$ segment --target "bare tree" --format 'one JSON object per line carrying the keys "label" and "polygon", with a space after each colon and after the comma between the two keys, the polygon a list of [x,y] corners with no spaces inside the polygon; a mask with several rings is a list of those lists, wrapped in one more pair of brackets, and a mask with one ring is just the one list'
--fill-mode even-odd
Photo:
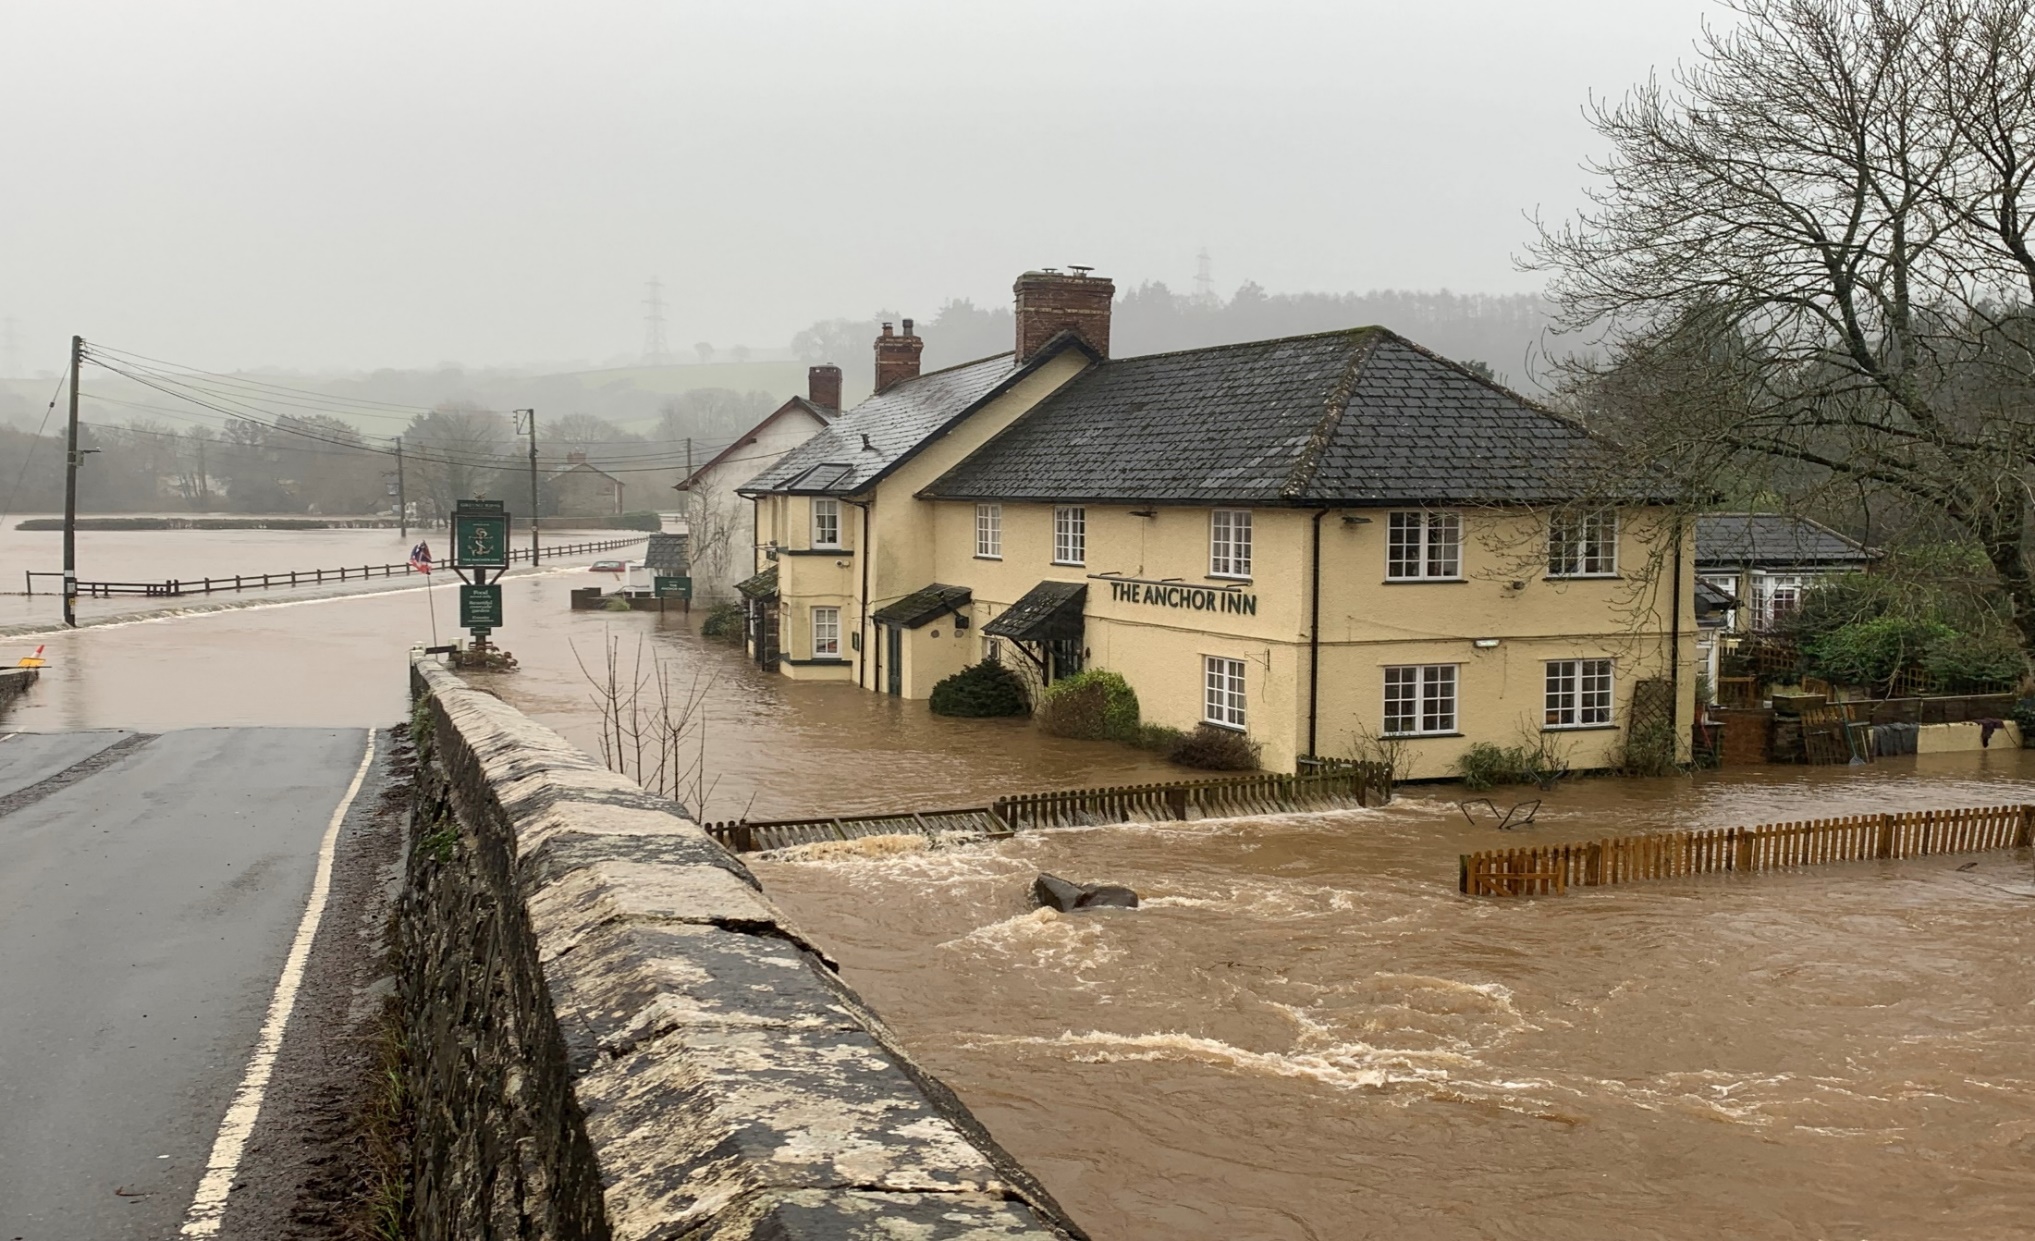
{"label": "bare tree", "polygon": [[1979,547],[2013,605],[2025,648],[2035,652],[2035,584],[2026,544],[2035,433],[2035,259],[2028,233],[2035,178],[2035,0],[1725,0],[1737,21],[1703,32],[1695,65],[1592,110],[1593,124],[1611,145],[1591,207],[1566,225],[1541,229],[1529,266],[1549,271],[1563,329],[1594,334],[1606,347],[1592,359],[1569,362],[1563,380],[1579,412],[1622,439],[1637,457],[1672,466],[1695,493],[1804,497],[1822,489],[1888,497]]}

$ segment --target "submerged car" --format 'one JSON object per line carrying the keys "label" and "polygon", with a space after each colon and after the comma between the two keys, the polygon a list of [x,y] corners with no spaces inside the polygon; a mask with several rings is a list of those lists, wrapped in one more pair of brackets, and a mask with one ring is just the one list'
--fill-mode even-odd
{"label": "submerged car", "polygon": [[629,564],[625,560],[605,559],[594,562],[590,567],[591,572],[625,573]]}

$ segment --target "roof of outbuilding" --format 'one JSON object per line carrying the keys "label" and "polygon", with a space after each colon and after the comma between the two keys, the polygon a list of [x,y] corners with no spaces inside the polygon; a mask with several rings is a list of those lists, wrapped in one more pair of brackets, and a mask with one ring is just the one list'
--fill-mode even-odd
{"label": "roof of outbuilding", "polygon": [[687,554],[688,536],[684,534],[670,533],[654,533],[649,536],[642,563],[645,567],[654,570],[662,570],[677,575],[684,575],[690,567]]}
{"label": "roof of outbuilding", "polygon": [[739,489],[738,493],[855,494],[910,456],[917,448],[994,391],[1018,371],[1013,354],[1003,354],[898,382],[842,415]]}
{"label": "roof of outbuilding", "polygon": [[1696,517],[1696,563],[1698,568],[1727,566],[1765,568],[1867,564],[1878,558],[1879,553],[1809,518],[1774,513],[1710,513]]}
{"label": "roof of outbuilding", "polygon": [[1657,479],[1612,483],[1611,456],[1580,424],[1545,409],[1383,328],[1371,327],[1101,362],[1051,395],[921,493],[931,498],[1207,504],[1557,503],[1587,497],[1665,502],[1669,489]]}
{"label": "roof of outbuilding", "polygon": [[971,603],[972,595],[970,588],[935,583],[872,612],[871,619],[879,624],[915,629]]}

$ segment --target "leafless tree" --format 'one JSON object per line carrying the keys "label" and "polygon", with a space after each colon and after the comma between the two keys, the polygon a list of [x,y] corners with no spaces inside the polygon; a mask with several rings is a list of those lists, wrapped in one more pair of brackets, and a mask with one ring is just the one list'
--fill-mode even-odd
{"label": "leafless tree", "polygon": [[1735,20],[1703,32],[1695,64],[1592,109],[1593,124],[1611,144],[1591,206],[1568,224],[1542,228],[1528,265],[1548,272],[1564,330],[1591,334],[1604,347],[1561,375],[1577,411],[1618,436],[1637,458],[1670,466],[1694,493],[1802,497],[1820,489],[1886,497],[1978,546],[2013,605],[2025,648],[2035,652],[2035,582],[2026,545],[2035,436],[2035,261],[2028,232],[2035,178],[2035,0],[1724,0]]}

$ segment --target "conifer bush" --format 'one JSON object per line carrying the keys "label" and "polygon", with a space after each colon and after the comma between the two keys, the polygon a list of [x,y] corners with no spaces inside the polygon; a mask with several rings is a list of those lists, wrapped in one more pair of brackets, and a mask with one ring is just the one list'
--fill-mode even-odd
{"label": "conifer bush", "polygon": [[1168,753],[1170,761],[1183,766],[1216,771],[1251,771],[1260,769],[1261,745],[1241,732],[1204,723],[1181,737]]}
{"label": "conifer bush", "polygon": [[1102,669],[1089,669],[1060,680],[1047,687],[1035,713],[1041,727],[1050,734],[1074,739],[1136,742],[1140,740],[1140,709],[1135,691],[1120,674]]}
{"label": "conifer bush", "polygon": [[984,661],[943,679],[934,686],[929,699],[931,712],[944,716],[981,718],[1029,715],[1031,709],[1023,685],[1011,671],[1000,663]]}

